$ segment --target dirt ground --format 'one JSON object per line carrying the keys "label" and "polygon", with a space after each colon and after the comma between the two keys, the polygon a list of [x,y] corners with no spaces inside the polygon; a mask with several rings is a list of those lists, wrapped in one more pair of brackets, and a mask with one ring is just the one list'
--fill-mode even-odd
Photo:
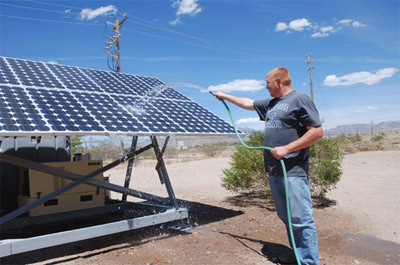
{"label": "dirt ground", "polygon": [[[275,257],[279,254],[287,253],[289,244],[283,224],[277,217],[272,203],[256,194],[230,193],[220,186],[223,175],[221,169],[229,167],[230,158],[214,158],[190,162],[169,164],[167,168],[176,195],[181,205],[188,208],[190,229],[184,232],[173,232],[164,225],[78,242],[3,258],[0,264],[136,264],[140,265],[157,264],[220,264],[239,265],[278,264]],[[400,264],[400,196],[398,192],[400,185],[400,151],[376,151],[346,155],[342,164],[343,175],[335,190],[328,193],[327,200],[314,202],[314,215],[317,225],[321,264]],[[152,163],[134,168],[131,187],[140,190],[167,197],[165,189],[160,183]],[[123,165],[108,172],[111,182],[122,185],[126,170]],[[113,198],[121,198],[120,194],[112,193]]]}

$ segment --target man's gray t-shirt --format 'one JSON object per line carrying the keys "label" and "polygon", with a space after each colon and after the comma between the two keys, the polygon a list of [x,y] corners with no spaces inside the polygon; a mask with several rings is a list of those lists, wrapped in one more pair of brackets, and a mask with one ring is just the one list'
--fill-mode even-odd
{"label": "man's gray t-shirt", "polygon": [[[307,95],[293,91],[282,97],[278,98],[272,98],[264,100],[258,100],[254,101],[254,107],[258,114],[261,120],[265,121],[264,145],[272,148],[280,146],[286,145],[298,139],[307,132],[307,126],[319,126],[321,123],[318,112],[314,104]],[[289,154],[283,158],[286,168],[288,176],[307,176],[309,169],[309,149],[308,147]],[[271,152],[266,150],[264,153],[264,161],[267,172],[272,175],[283,176],[281,163],[272,156]]]}

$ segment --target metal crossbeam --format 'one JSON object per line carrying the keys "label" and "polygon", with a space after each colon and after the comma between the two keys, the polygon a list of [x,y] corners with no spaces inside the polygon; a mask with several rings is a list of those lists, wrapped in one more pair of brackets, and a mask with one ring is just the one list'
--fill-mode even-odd
{"label": "metal crossbeam", "polygon": [[[132,171],[134,160],[137,158],[135,158],[128,161],[127,169],[125,179],[124,186],[125,188],[129,188],[129,187]],[[130,152],[135,152],[136,150],[138,140],[138,136],[133,136],[132,139],[131,147]],[[127,194],[124,193],[122,197],[122,201],[126,201],[127,199]]]}
{"label": "metal crossbeam", "polygon": [[94,226],[57,233],[23,239],[12,239],[0,241],[0,257],[3,257],[16,254],[53,246],[79,241],[122,232],[159,224],[166,223],[172,221],[188,218],[188,212],[186,208],[180,208],[178,209],[170,209],[162,213],[126,220],[114,222],[106,224]]}
{"label": "metal crossbeam", "polygon": [[[172,187],[165,165],[163,158],[163,152],[161,152],[156,138],[155,136],[151,136],[152,143],[158,162],[156,168],[160,178],[165,185],[170,198],[174,207],[177,208],[179,207],[173,190]],[[164,145],[163,151],[165,151],[166,145],[169,141],[167,139]]]}

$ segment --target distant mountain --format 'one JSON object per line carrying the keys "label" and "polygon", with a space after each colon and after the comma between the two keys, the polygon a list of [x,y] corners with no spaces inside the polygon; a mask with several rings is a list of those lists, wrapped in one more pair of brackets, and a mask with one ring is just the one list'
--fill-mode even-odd
{"label": "distant mountain", "polygon": [[372,123],[372,129],[371,127],[371,123],[357,124],[341,125],[328,130],[324,131],[325,135],[338,135],[351,133],[355,133],[360,132],[358,133],[371,131],[371,129],[375,131],[380,130],[384,130],[391,129],[400,128],[400,120],[396,120],[398,121],[386,121],[375,124],[376,123]]}
{"label": "distant mountain", "polygon": [[252,128],[246,127],[238,127],[238,129],[247,135],[252,134],[258,131],[260,131]]}

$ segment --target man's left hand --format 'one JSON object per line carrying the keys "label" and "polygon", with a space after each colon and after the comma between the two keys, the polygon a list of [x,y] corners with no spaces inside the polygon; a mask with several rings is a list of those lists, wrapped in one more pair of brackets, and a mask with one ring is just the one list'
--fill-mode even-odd
{"label": "man's left hand", "polygon": [[283,146],[279,146],[277,147],[276,147],[271,150],[271,154],[278,160],[290,153],[289,149],[287,147]]}

